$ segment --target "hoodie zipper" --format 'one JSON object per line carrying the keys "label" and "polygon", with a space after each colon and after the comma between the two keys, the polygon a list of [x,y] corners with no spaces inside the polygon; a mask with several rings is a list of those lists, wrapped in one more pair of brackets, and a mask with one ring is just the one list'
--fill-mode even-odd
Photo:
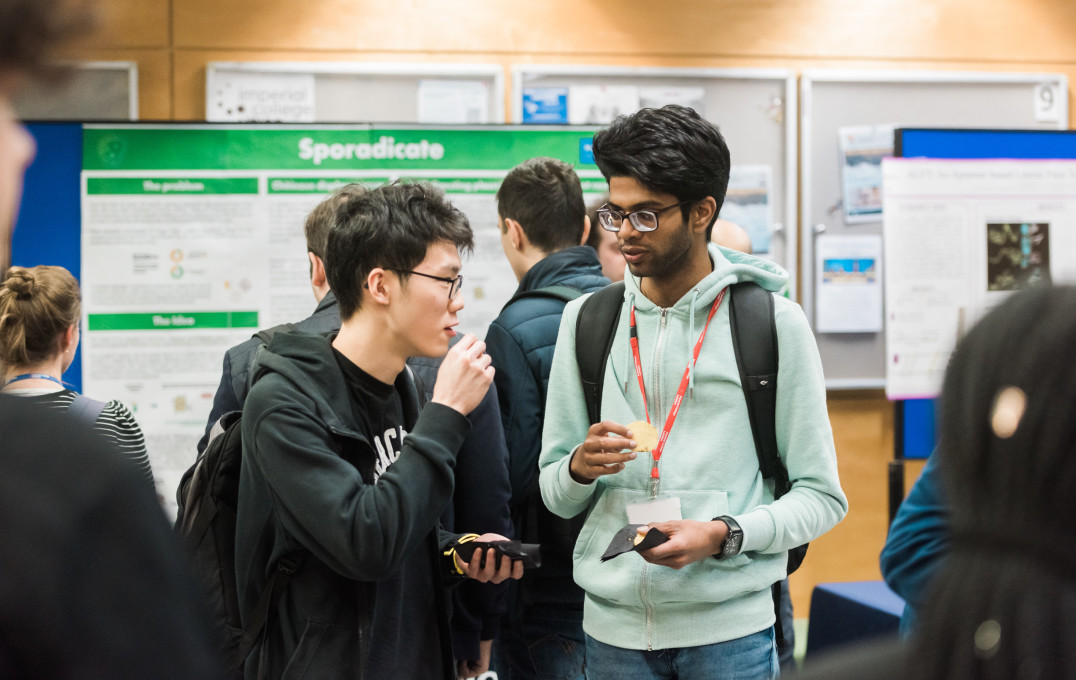
{"label": "hoodie zipper", "polygon": [[[665,345],[668,309],[661,308],[659,328],[655,345],[652,375],[652,403],[651,413],[655,414],[662,421],[652,423],[656,428],[664,427],[662,388],[662,357]],[[648,598],[649,592],[649,563],[643,562],[641,597],[644,606],[646,622],[646,643],[648,651],[652,651],[653,608]],[[650,497],[656,497],[658,480],[651,480]]]}

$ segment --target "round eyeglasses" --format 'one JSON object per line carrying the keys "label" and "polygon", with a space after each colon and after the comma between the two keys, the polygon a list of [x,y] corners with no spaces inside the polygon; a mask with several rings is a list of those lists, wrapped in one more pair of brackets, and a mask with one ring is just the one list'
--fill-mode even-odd
{"label": "round eyeglasses", "polygon": [[453,300],[457,297],[461,290],[463,281],[463,275],[461,274],[453,278],[437,276],[416,271],[410,270],[400,270],[401,272],[420,276],[450,284],[449,293],[449,300]]}
{"label": "round eyeglasses", "polygon": [[623,224],[623,220],[627,218],[635,229],[640,232],[648,232],[656,230],[659,225],[659,216],[662,212],[691,203],[696,201],[682,201],[675,204],[659,208],[638,210],[631,212],[625,212],[611,208],[607,203],[597,210],[598,222],[603,229],[613,232],[618,232]]}

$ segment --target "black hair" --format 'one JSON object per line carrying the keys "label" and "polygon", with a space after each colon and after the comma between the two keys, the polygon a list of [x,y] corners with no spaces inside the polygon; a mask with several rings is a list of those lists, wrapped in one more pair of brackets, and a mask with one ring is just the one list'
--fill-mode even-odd
{"label": "black hair", "polygon": [[409,277],[406,273],[424,260],[429,245],[442,241],[451,242],[460,252],[469,253],[473,248],[473,236],[467,217],[449,202],[442,191],[425,182],[385,185],[348,198],[338,206],[335,224],[329,234],[324,261],[328,283],[337,298],[342,319],[349,319],[361,306],[363,286],[369,273],[377,267],[393,271],[406,281]]}
{"label": "black hair", "polygon": [[936,454],[950,513],[952,547],[923,607],[922,626],[914,644],[917,662],[930,678],[1076,678],[1076,656],[1069,641],[1076,633],[1076,528],[1072,521],[1076,482],[1076,374],[1065,358],[1076,344],[1076,288],[1043,286],[1015,294],[984,317],[958,346],[946,374],[940,404],[941,440]]}
{"label": "black hair", "polygon": [[583,233],[586,210],[580,181],[571,165],[557,159],[546,157],[536,157],[523,162],[508,173],[497,192],[498,214],[503,219],[513,219],[519,223],[531,244],[547,254],[581,244]]}
{"label": "black hair", "polygon": [[[710,240],[713,223],[721,210],[727,190],[731,164],[729,150],[718,128],[698,115],[693,109],[678,105],[668,105],[657,109],[645,108],[633,114],[619,116],[606,128],[596,133],[593,139],[593,150],[595,161],[607,181],[612,177],[631,177],[648,189],[677,196],[678,201],[697,202],[711,195],[716,202],[716,209],[706,232],[706,241]],[[686,204],[680,208],[685,220],[688,216],[692,205]]]}

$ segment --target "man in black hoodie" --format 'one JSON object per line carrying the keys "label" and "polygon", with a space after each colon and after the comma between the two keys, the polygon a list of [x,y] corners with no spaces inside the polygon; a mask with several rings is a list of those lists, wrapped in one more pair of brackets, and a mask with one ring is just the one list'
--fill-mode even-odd
{"label": "man in black hoodie", "polygon": [[[466,335],[444,357],[430,402],[418,415],[419,395],[405,363],[410,356],[439,356],[447,351],[461,307],[460,251],[473,247],[468,219],[429,184],[401,184],[381,187],[342,203],[326,249],[326,275],[340,307],[341,331],[327,335],[279,333],[256,358],[242,423],[244,448],[238,511],[236,561],[241,604],[247,617],[279,559],[294,554],[302,563],[270,617],[265,636],[253,650],[246,672],[253,678],[261,665],[266,677],[455,678],[444,607],[443,576],[463,576],[494,582],[522,576],[521,563],[497,562],[491,550],[482,566],[477,556],[466,563],[454,552],[457,544],[475,537],[437,531],[437,518],[452,495],[456,454],[470,426],[466,416],[481,400],[494,376],[484,344]],[[486,534],[479,540],[499,540],[500,535]]]}

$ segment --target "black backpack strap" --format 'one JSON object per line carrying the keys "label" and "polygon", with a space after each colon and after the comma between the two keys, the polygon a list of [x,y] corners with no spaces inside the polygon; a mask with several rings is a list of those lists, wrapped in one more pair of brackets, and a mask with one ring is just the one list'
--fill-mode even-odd
{"label": "black backpack strap", "polygon": [[730,286],[730,321],[734,349],[746,402],[760,469],[765,478],[775,480],[775,498],[783,495],[789,488],[788,474],[779,457],[775,429],[778,362],[778,347],[772,294],[754,282],[742,282]]}
{"label": "black backpack strap", "polygon": [[251,336],[254,338],[258,338],[263,344],[268,345],[271,340],[277,333],[284,332],[292,332],[298,329],[298,323],[292,322],[280,324],[270,328],[260,330]]}
{"label": "black backpack strap", "polygon": [[80,394],[76,394],[73,401],[68,407],[67,412],[85,424],[92,427],[103,410],[107,406],[105,402],[86,397]]}
{"label": "black backpack strap", "polygon": [[622,281],[609,285],[593,294],[582,303],[576,323],[576,356],[588,412],[591,424],[600,422],[602,391],[607,362],[622,309],[625,287]]}
{"label": "black backpack strap", "polygon": [[564,285],[552,285],[546,287],[518,292],[502,307],[502,311],[521,299],[536,298],[544,298],[561,300],[565,302],[569,302],[581,296],[583,292],[576,288]]}

